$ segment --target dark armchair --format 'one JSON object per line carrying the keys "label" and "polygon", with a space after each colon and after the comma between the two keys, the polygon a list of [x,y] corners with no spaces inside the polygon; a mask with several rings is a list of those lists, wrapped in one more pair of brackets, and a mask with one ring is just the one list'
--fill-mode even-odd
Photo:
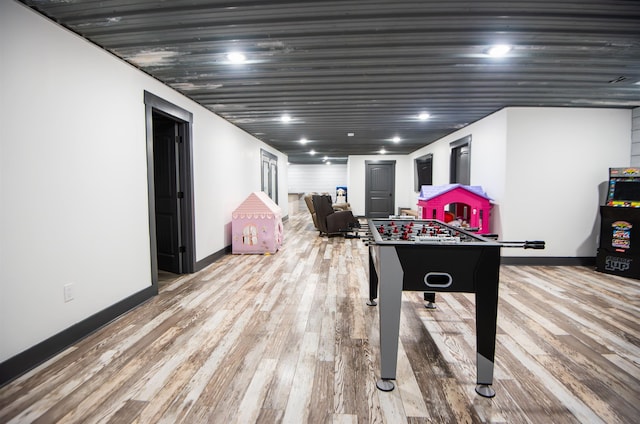
{"label": "dark armchair", "polygon": [[332,205],[331,197],[327,195],[312,195],[312,201],[316,216],[316,223],[321,235],[344,234],[351,231],[355,228],[359,227],[359,222],[353,215],[352,211],[348,210],[342,211],[335,211]]}

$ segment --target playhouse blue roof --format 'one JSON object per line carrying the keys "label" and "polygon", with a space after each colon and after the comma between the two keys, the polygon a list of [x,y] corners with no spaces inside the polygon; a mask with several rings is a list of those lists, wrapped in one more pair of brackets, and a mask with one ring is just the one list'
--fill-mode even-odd
{"label": "playhouse blue roof", "polygon": [[439,196],[453,190],[457,188],[461,188],[486,199],[492,200],[484,191],[481,186],[474,186],[459,184],[449,184],[445,185],[423,185],[417,200],[429,200]]}

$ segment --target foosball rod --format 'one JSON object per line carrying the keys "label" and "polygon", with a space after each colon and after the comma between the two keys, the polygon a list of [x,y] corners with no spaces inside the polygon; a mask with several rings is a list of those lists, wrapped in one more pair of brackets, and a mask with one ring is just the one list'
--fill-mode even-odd
{"label": "foosball rod", "polygon": [[536,241],[498,241],[502,247],[511,248],[537,249],[545,249],[545,241],[538,240]]}

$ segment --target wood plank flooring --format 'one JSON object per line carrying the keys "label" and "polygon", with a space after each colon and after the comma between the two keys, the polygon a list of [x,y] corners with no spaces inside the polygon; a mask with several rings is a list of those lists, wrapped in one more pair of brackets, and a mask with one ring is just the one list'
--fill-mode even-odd
{"label": "wood plank flooring", "polygon": [[437,310],[424,309],[420,293],[403,293],[397,385],[393,392],[381,392],[374,387],[379,374],[378,308],[366,306],[368,274],[367,249],[360,239],[319,238],[307,213],[294,213],[285,225],[285,246],[275,255],[228,255],[199,273],[163,280],[158,296],[126,314],[0,390],[0,423],[479,423],[637,423],[640,418],[640,281],[597,273],[587,267],[544,267],[502,266],[494,386],[497,396],[489,400],[476,395],[474,297],[470,294],[437,294]]}

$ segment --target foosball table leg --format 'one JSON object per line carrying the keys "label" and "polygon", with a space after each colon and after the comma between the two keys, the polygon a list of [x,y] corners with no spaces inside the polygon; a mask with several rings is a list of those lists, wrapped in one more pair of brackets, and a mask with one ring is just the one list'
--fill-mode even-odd
{"label": "foosball table leg", "polygon": [[424,301],[428,303],[425,304],[425,308],[430,309],[436,309],[435,300],[435,293],[433,292],[424,292]]}
{"label": "foosball table leg", "polygon": [[480,395],[487,398],[491,398],[495,396],[496,392],[495,391],[492,387],[491,385],[482,384],[478,384],[475,389],[476,392]]}
{"label": "foosball table leg", "polygon": [[371,253],[371,249],[369,249],[369,300],[366,302],[368,306],[377,306],[376,298],[378,297],[378,279],[377,272],[375,268],[373,259]]}
{"label": "foosball table leg", "polygon": [[392,391],[395,387],[394,383],[391,380],[387,379],[379,379],[376,384],[377,388],[382,391]]}

